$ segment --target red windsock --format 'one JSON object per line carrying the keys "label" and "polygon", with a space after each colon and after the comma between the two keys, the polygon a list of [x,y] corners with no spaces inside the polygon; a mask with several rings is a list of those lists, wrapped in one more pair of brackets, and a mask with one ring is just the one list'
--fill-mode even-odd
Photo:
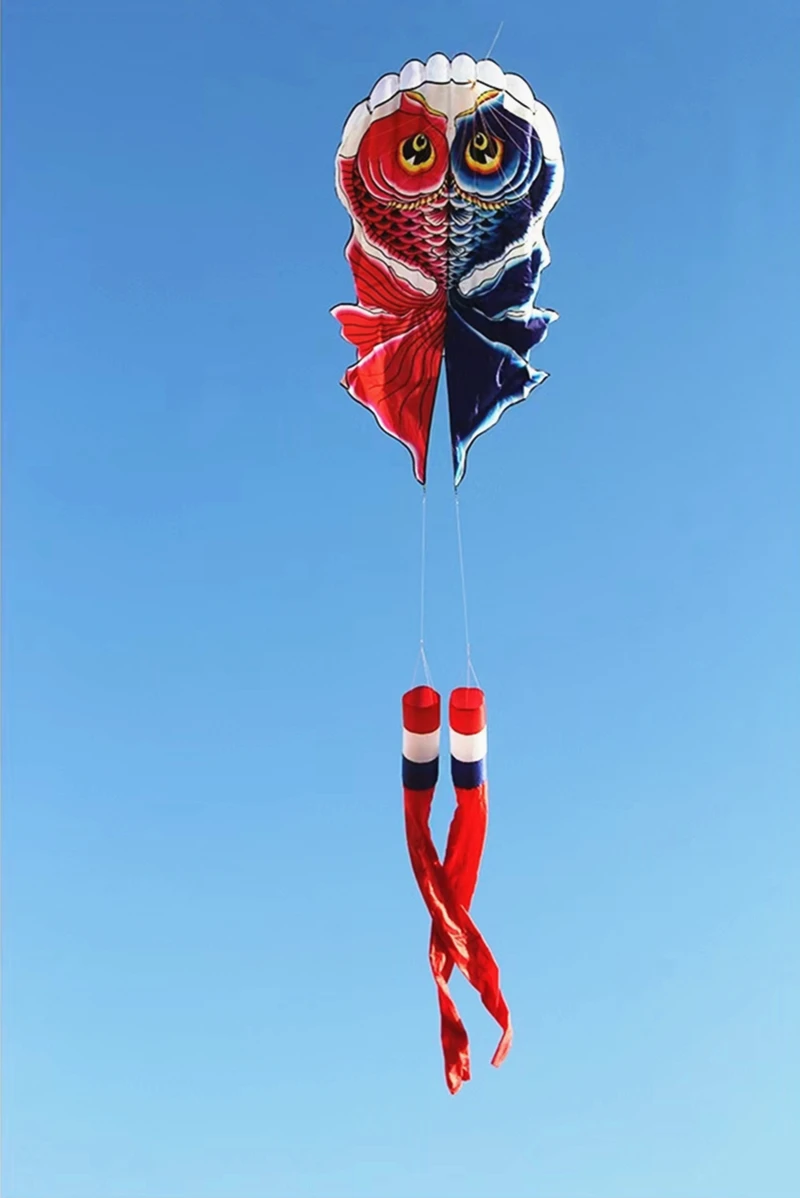
{"label": "red windsock", "polygon": [[429,816],[438,770],[440,696],[431,687],[418,687],[403,696],[403,774],[406,832],[412,868],[432,920],[430,959],[438,990],[447,1085],[453,1094],[470,1075],[467,1035],[446,985],[455,963],[480,994],[484,1005],[502,1027],[503,1035],[491,1063],[499,1066],[510,1048],[512,1031],[508,1009],[500,989],[498,965],[467,911],[477,880],[486,827],[485,748],[486,742],[483,692],[473,688],[458,688],[451,697],[451,737],[453,773],[458,805],[450,831],[445,867],[440,862],[430,833]]}
{"label": "red windsock", "polygon": [[[450,699],[449,712],[452,777],[456,793],[457,807],[449,830],[444,868],[456,898],[468,912],[476,887],[486,835],[488,815],[488,795],[486,775],[487,738],[484,694],[479,688],[463,687],[454,690]],[[430,952],[431,967],[437,984],[441,1017],[442,1040],[448,1084],[453,1092],[470,1076],[468,1052],[464,1053],[462,1045],[463,1026],[449,992],[448,983],[454,963],[434,924],[431,937]],[[486,1007],[504,1031],[491,1062],[498,1067],[505,1058],[511,1045],[512,1031],[508,1008],[500,988],[499,968],[488,948],[478,964],[477,987]]]}

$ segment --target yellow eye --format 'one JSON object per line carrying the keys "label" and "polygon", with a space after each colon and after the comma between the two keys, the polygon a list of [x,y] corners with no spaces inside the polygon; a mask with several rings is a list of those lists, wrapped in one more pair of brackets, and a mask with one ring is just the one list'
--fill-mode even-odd
{"label": "yellow eye", "polygon": [[491,174],[497,171],[501,165],[503,154],[503,143],[492,135],[482,131],[477,131],[467,145],[465,153],[466,164],[472,170],[479,174]]}
{"label": "yellow eye", "polygon": [[403,169],[412,174],[427,172],[433,165],[435,161],[435,150],[428,136],[422,132],[405,139],[398,148],[398,160]]}

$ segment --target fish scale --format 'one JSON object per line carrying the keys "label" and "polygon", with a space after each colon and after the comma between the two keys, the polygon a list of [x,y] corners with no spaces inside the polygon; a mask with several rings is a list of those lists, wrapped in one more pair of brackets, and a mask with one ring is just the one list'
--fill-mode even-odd
{"label": "fish scale", "polygon": [[423,272],[438,284],[444,284],[447,276],[447,196],[444,189],[419,207],[406,209],[377,200],[369,193],[355,169],[343,173],[343,182],[350,195],[354,213],[373,241],[400,261]]}
{"label": "fish scale", "polygon": [[466,198],[450,180],[440,192],[414,207],[405,208],[379,200],[371,195],[352,163],[342,163],[342,182],[349,195],[354,214],[373,242],[400,262],[421,271],[435,282],[450,290],[478,265],[496,260],[511,243],[523,236],[531,217],[531,206],[525,200],[495,208],[487,208]]}
{"label": "fish scale", "polygon": [[504,218],[503,209],[485,209],[464,199],[456,189],[452,187],[449,202],[449,247],[447,281],[448,290],[453,287],[479,262],[491,260],[486,253],[487,239],[490,245]]}
{"label": "fish scale", "polygon": [[524,238],[533,216],[530,202],[526,199],[496,208],[485,208],[466,199],[453,187],[450,198],[450,223],[448,270],[447,288],[453,288],[477,266],[498,260],[510,246]]}

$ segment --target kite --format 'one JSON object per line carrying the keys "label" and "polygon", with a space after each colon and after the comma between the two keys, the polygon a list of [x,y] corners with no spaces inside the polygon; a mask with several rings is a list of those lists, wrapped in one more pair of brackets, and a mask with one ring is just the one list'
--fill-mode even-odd
{"label": "kite", "polygon": [[[346,120],[336,160],[336,190],[353,223],[345,254],[353,274],[357,302],[332,309],[357,357],[341,381],[351,397],[371,411],[380,427],[410,451],[415,478],[423,486],[423,537],[429,439],[437,389],[444,362],[463,586],[463,563],[458,498],[472,444],[512,406],[524,401],[548,376],[530,363],[530,352],[542,342],[558,313],[535,305],[541,274],[550,260],[543,227],[563,188],[563,158],[555,119],[519,75],[505,73],[493,60],[435,54],[424,63],[413,59],[397,74],[385,74]],[[431,918],[429,960],[438,995],[446,1083],[453,1094],[470,1077],[469,1040],[447,985],[454,968],[460,969],[502,1031],[492,1062],[499,1067],[511,1046],[512,1026],[495,959],[470,914],[487,832],[486,701],[472,667],[467,629],[467,684],[452,691],[448,708],[451,772],[457,802],[442,861],[430,833],[429,816],[439,771],[441,699],[431,682],[421,633],[420,649],[427,682],[404,693],[402,773],[406,835],[413,872]]]}

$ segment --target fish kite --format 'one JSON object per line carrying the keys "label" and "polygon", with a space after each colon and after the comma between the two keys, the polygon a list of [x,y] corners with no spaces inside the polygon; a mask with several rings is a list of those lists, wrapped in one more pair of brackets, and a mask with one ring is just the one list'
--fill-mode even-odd
{"label": "fish kite", "polygon": [[[528,360],[558,313],[535,306],[541,273],[550,260],[543,227],[562,190],[565,169],[555,118],[518,74],[505,74],[495,61],[440,54],[406,63],[398,74],[385,74],[346,120],[336,159],[336,190],[353,223],[346,251],[358,301],[332,309],[357,357],[341,381],[351,397],[370,410],[382,429],[407,447],[424,498],[433,407],[444,360],[456,502],[472,443],[548,377]],[[432,920],[429,959],[438,994],[446,1083],[453,1094],[470,1076],[468,1037],[447,985],[455,966],[475,988],[503,1033],[491,1063],[501,1065],[511,1045],[512,1026],[495,959],[469,913],[486,836],[487,810],[485,697],[472,670],[467,633],[467,684],[452,691],[448,710],[451,772],[457,803],[442,861],[430,833],[429,816],[438,776],[442,700],[431,684],[421,635],[420,649],[428,683],[404,693],[402,773],[406,835],[414,875]]]}

